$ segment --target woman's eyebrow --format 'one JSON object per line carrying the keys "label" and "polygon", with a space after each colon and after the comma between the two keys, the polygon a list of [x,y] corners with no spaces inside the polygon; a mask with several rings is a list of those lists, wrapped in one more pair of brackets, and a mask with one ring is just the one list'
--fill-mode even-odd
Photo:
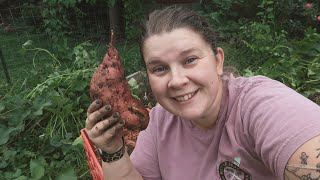
{"label": "woman's eyebrow", "polygon": [[[200,49],[195,47],[191,47],[193,48],[188,48],[184,50],[183,50],[177,55],[181,56],[184,56],[192,52],[196,51],[200,51]],[[147,60],[149,61],[145,64],[150,65],[158,64],[162,62],[160,57],[153,57]]]}
{"label": "woman's eyebrow", "polygon": [[158,57],[154,57],[154,58],[149,59],[147,63],[148,65],[152,65],[161,63],[161,62]]}
{"label": "woman's eyebrow", "polygon": [[180,55],[185,55],[195,51],[199,51],[199,49],[195,47],[191,47],[193,48],[184,49],[186,50],[181,51]]}

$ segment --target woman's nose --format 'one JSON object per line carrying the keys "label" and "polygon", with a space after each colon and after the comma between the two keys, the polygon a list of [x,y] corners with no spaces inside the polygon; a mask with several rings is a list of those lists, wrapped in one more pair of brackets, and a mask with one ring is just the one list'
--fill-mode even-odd
{"label": "woman's nose", "polygon": [[169,81],[168,86],[170,88],[178,89],[181,88],[188,83],[189,80],[185,74],[185,73],[180,71],[174,70],[175,71],[171,71],[171,77]]}

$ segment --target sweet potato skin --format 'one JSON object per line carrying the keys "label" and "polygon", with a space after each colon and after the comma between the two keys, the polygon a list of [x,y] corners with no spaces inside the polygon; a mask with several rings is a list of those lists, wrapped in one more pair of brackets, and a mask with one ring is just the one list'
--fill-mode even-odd
{"label": "sweet potato skin", "polygon": [[148,124],[149,120],[149,114],[143,103],[138,100],[132,96],[129,86],[125,78],[124,69],[122,65],[120,57],[118,52],[113,45],[113,33],[111,33],[111,39],[110,46],[101,63],[93,75],[90,84],[90,94],[92,101],[97,99],[101,99],[103,105],[110,104],[113,112],[119,112],[121,119],[125,120],[125,128],[132,131],[137,130],[142,130],[146,128]]}

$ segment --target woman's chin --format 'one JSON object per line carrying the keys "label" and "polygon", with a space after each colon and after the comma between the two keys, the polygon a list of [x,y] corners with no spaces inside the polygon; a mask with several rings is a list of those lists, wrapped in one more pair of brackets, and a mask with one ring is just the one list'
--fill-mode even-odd
{"label": "woman's chin", "polygon": [[204,118],[200,115],[203,114],[198,111],[194,110],[191,111],[190,109],[189,111],[183,112],[179,112],[178,115],[179,116],[184,119],[186,120],[193,121],[199,121],[197,120]]}

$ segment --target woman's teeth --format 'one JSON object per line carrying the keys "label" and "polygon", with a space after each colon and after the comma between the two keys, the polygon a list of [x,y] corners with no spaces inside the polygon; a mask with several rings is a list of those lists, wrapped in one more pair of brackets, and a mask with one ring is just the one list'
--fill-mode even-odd
{"label": "woman's teeth", "polygon": [[194,92],[183,96],[180,96],[175,98],[176,100],[181,102],[182,101],[186,101],[193,97],[193,95],[196,93]]}

